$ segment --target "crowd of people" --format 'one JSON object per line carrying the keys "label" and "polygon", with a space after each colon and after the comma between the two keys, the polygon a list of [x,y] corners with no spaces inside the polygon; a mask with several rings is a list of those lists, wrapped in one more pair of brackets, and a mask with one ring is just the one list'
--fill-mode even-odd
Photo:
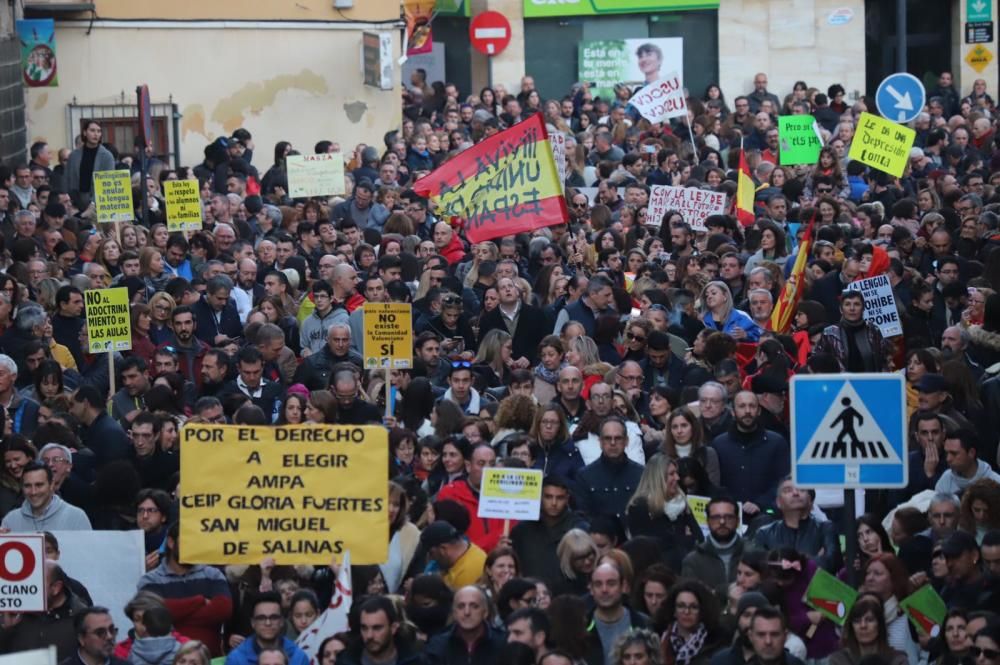
{"label": "crowd of people", "polygon": [[[0,410],[4,463],[0,480],[2,532],[46,534],[47,612],[1,615],[0,653],[55,646],[63,663],[271,665],[596,665],[1000,663],[1000,147],[994,103],[981,80],[964,99],[945,71],[914,124],[918,137],[899,179],[847,159],[859,114],[874,107],[867,97],[848,102],[840,84],[823,91],[800,82],[781,100],[758,73],[750,92],[728,101],[717,85],[688,98],[688,122],[649,124],[627,103],[636,88],[619,84],[612,99],[594,99],[586,84],[546,100],[527,75],[516,92],[497,86],[472,94],[415,71],[404,94],[401,124],[379,145],[344,150],[348,176],[344,196],[291,200],[285,163],[298,149],[284,140],[262,161],[246,128],[212,142],[195,168],[169,166],[138,143],[133,154],[102,142],[101,123],[86,121],[75,150],[32,144],[29,164],[0,167]],[[188,423],[385,425],[388,429],[390,468],[364,470],[388,480],[390,546],[384,563],[351,567],[351,619],[307,655],[302,640],[343,597],[338,565],[291,566],[270,558],[255,566],[189,565],[179,556],[179,434]],[[908,485],[865,492],[856,533],[843,532],[844,492],[798,488],[790,475],[789,383],[796,374],[901,372],[906,383]],[[412,185],[467,147],[537,113],[566,138],[568,220],[544,220],[534,232],[469,244],[460,219],[442,219]],[[60,568],[57,532],[82,529],[143,531],[147,569],[124,612],[132,626],[115,626],[99,595]],[[540,519],[518,523],[477,516],[484,470],[494,466],[542,470]],[[364,309],[367,303],[410,303],[414,344],[411,369],[364,368]],[[86,290],[126,287],[131,305],[131,351],[92,354],[84,308]],[[650,186],[669,185],[725,192],[730,210],[693,227],[678,210],[648,219]],[[114,227],[96,222],[92,174],[116,168],[132,169],[137,222]],[[815,165],[779,165],[778,114],[813,114],[824,142]],[[204,228],[194,233],[168,233],[163,182],[197,178],[204,206]],[[884,274],[890,282],[903,334],[887,338],[865,315],[866,300],[851,282]],[[816,571],[827,571],[858,590],[840,626],[803,599]],[[929,584],[948,608],[934,635],[916,629],[900,603]],[[734,210],[741,148],[756,184],[753,223],[739,224]],[[790,280],[801,294],[785,317],[773,315]],[[321,139],[311,152],[342,152],[338,142]],[[804,243],[805,269],[792,271]]]}

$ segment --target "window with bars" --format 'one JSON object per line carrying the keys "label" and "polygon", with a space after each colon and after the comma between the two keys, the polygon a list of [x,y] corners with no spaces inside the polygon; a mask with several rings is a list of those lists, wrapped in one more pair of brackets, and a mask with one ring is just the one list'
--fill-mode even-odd
{"label": "window with bars", "polygon": [[[69,105],[69,126],[73,134],[73,141],[82,134],[86,122],[93,120],[101,125],[103,132],[103,142],[114,146],[120,155],[135,154],[134,142],[140,131],[140,122],[135,105]],[[174,134],[173,118],[176,109],[174,104],[152,104],[152,119],[153,133],[152,140],[153,156],[169,164],[173,164],[175,160],[177,138]]]}

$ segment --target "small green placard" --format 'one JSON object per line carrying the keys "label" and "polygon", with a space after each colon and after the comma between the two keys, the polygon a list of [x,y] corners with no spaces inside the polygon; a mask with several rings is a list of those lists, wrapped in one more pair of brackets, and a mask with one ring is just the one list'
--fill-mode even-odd
{"label": "small green placard", "polygon": [[843,625],[858,595],[856,590],[822,569],[817,569],[806,591],[804,599],[805,603],[839,626]]}
{"label": "small green placard", "polygon": [[910,620],[920,633],[935,638],[941,632],[947,612],[947,607],[944,601],[931,585],[927,584],[900,602],[900,607],[903,608]]}
{"label": "small green placard", "polygon": [[816,164],[822,144],[815,118],[810,115],[785,115],[778,118],[780,165]]}

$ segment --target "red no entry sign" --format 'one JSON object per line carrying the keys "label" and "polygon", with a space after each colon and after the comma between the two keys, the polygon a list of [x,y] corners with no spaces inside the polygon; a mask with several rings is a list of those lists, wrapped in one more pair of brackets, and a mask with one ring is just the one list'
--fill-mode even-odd
{"label": "red no entry sign", "polygon": [[489,56],[498,55],[507,47],[511,39],[511,28],[508,19],[501,13],[494,11],[485,11],[474,17],[470,23],[470,40],[473,47],[480,52]]}

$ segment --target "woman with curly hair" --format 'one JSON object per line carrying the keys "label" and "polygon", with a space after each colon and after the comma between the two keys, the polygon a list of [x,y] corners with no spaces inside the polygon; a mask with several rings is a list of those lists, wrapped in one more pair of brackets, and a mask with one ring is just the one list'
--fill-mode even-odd
{"label": "woman with curly hair", "polygon": [[491,446],[497,450],[497,454],[502,457],[507,455],[506,439],[512,435],[526,434],[531,429],[535,421],[536,405],[533,398],[518,394],[514,394],[507,397],[500,402],[495,419],[497,431],[490,442]]}
{"label": "woman with curly hair", "polygon": [[682,580],[673,587],[660,609],[654,624],[665,628],[660,645],[664,662],[680,665],[695,665],[709,662],[711,655],[722,647],[725,636],[721,634],[718,621],[721,613],[715,594],[699,580]]}
{"label": "woman with curly hair", "polygon": [[633,665],[640,662],[646,665],[663,665],[663,659],[660,649],[659,638],[652,631],[641,628],[625,633],[615,641],[611,654],[611,665]]}
{"label": "woman with curly hair", "polygon": [[974,535],[981,546],[984,536],[988,531],[1000,529],[1000,484],[988,478],[982,478],[970,484],[962,495],[959,522],[959,528]]}

